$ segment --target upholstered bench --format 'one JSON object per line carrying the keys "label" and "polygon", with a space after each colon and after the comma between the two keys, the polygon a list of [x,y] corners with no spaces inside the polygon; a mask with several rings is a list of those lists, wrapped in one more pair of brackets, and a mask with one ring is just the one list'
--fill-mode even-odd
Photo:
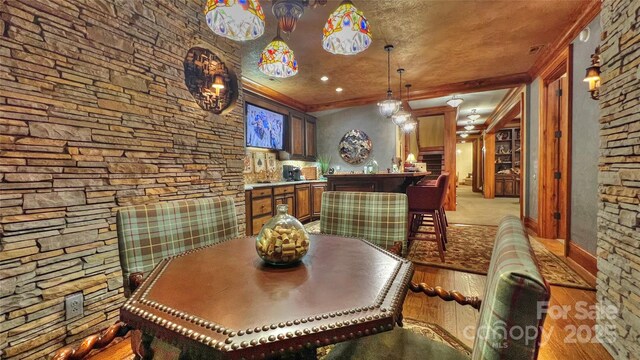
{"label": "upholstered bench", "polygon": [[[450,292],[438,287],[433,288],[423,284],[412,284],[410,289],[415,292],[423,292],[430,296],[439,296],[446,300],[454,300],[462,304],[468,304],[480,310],[474,345],[471,355],[471,359],[536,359],[545,315],[538,315],[539,303],[549,301],[549,288],[539,269],[527,236],[519,219],[512,217],[507,217],[501,221],[494,247],[485,288],[485,299],[480,303],[479,299],[466,297],[454,291]],[[401,359],[467,359],[466,355],[454,349],[415,334],[405,329],[397,328],[391,331],[339,344],[328,355],[326,360],[341,359],[384,359],[388,360]]]}

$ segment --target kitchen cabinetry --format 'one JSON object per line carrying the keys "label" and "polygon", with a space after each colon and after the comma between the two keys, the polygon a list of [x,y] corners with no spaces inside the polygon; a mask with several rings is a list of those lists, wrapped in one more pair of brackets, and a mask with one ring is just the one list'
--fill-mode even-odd
{"label": "kitchen cabinetry", "polygon": [[311,160],[315,160],[316,156],[316,120],[309,117],[305,119],[305,155],[307,159]]}
{"label": "kitchen cabinetry", "polygon": [[311,183],[311,208],[312,206],[311,216],[312,220],[319,219],[320,215],[321,207],[322,195],[325,190],[326,192],[326,187],[327,187],[326,183]]}
{"label": "kitchen cabinetry", "polygon": [[296,185],[295,190],[295,199],[296,207],[295,216],[301,221],[308,221],[311,217],[311,207],[310,184],[303,184],[301,185]]}
{"label": "kitchen cabinetry", "polygon": [[289,209],[288,213],[294,216],[302,222],[306,222],[310,220],[319,218],[322,192],[326,191],[326,183],[322,182],[302,183],[298,182],[285,185],[277,185],[260,187],[252,190],[246,190],[245,195],[246,221],[246,235],[257,235],[264,224],[276,214],[277,205],[282,204],[287,204]]}
{"label": "kitchen cabinetry", "polygon": [[291,112],[289,118],[289,152],[292,160],[304,160],[315,161],[316,157],[316,119],[307,115]]}

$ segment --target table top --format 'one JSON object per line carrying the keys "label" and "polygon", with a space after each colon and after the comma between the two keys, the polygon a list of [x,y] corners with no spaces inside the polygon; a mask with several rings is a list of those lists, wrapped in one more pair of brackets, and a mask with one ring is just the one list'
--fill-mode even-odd
{"label": "table top", "polygon": [[355,173],[355,174],[344,173],[338,174],[327,174],[324,176],[328,179],[344,177],[363,178],[404,178],[423,177],[432,173],[427,171],[428,172],[412,172],[390,173],[382,172],[374,174]]}
{"label": "table top", "polygon": [[280,268],[265,265],[255,251],[255,237],[238,238],[190,252],[162,261],[152,272],[121,309],[121,319],[136,328],[186,349],[233,358],[260,357],[321,346],[392,329],[399,315],[413,271],[411,262],[389,253],[363,240],[329,235],[311,235],[310,251],[296,267]]}

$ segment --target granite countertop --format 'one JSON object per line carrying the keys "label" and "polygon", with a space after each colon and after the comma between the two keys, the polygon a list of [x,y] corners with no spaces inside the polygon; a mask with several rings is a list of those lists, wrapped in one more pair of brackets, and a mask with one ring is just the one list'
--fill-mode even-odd
{"label": "granite countertop", "polygon": [[311,183],[323,183],[327,181],[325,180],[302,180],[300,181],[283,181],[277,182],[263,183],[245,184],[244,186],[245,190],[251,190],[257,188],[271,187],[275,186],[290,185],[302,184]]}

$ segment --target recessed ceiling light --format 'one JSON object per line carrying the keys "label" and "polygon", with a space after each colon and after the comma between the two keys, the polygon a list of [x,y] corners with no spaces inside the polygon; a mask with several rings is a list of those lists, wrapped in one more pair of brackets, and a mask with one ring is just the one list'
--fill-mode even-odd
{"label": "recessed ceiling light", "polygon": [[339,87],[337,89],[336,87],[336,92],[340,92],[339,93],[343,91],[343,88]]}
{"label": "recessed ceiling light", "polygon": [[322,76],[320,79],[320,80],[325,82],[329,80],[330,79],[326,76]]}

